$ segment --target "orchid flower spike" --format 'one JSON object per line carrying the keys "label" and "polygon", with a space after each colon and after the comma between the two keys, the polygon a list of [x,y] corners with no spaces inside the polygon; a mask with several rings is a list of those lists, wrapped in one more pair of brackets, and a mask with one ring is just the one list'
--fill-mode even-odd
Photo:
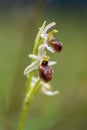
{"label": "orchid flower spike", "polygon": [[[39,86],[40,86],[43,93],[47,95],[53,96],[54,95],[59,94],[59,91],[51,91],[51,87],[52,88],[49,83],[51,81],[53,74],[53,72],[52,65],[56,64],[56,61],[50,61],[50,57],[46,54],[46,49],[51,52],[53,53],[54,52],[54,48],[58,53],[62,48],[62,46],[61,42],[57,42],[55,38],[53,37],[54,33],[56,33],[59,31],[55,30],[50,31],[52,32],[47,33],[48,30],[55,25],[57,24],[54,22],[51,23],[46,26],[45,27],[46,22],[44,22],[44,23],[41,28],[40,28],[35,41],[36,41],[35,44],[33,54],[29,54],[29,58],[33,59],[32,60],[31,64],[26,67],[24,71],[24,75],[26,75],[29,80],[29,77],[31,82],[30,85],[30,89],[34,89],[35,85],[36,87],[39,81]],[[30,75],[31,77],[30,73],[33,72],[34,72],[31,78]],[[36,70],[38,73],[35,74]]]}
{"label": "orchid flower spike", "polygon": [[45,20],[43,24],[39,29],[39,31],[36,36],[34,45],[33,52],[32,54],[29,54],[29,58],[31,58],[31,64],[26,67],[24,71],[24,75],[27,76],[28,81],[27,79],[26,90],[26,95],[23,104],[21,116],[20,121],[18,128],[18,130],[22,130],[26,115],[27,115],[28,106],[31,100],[35,95],[38,91],[40,88],[44,94],[51,96],[58,94],[59,94],[59,91],[52,91],[52,86],[51,88],[50,81],[52,80],[53,74],[53,70],[52,65],[56,64],[56,62],[54,61],[50,61],[50,57],[46,52],[47,50],[53,53],[54,53],[54,49],[56,52],[60,52],[62,49],[62,43],[56,40],[54,36],[53,35],[59,31],[55,30],[55,29],[48,33],[47,32],[49,29],[55,25],[57,24],[54,22],[51,23],[46,26],[46,21]]}

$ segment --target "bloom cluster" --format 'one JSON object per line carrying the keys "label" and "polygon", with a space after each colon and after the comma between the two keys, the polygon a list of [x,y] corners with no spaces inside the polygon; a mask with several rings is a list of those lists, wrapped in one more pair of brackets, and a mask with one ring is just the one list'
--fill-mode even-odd
{"label": "bloom cluster", "polygon": [[39,72],[35,74],[35,73],[34,74],[32,77],[31,82],[31,87],[34,87],[36,83],[40,80],[40,85],[43,92],[48,95],[55,95],[59,93],[59,91],[51,91],[50,80],[51,82],[53,72],[52,65],[56,64],[56,61],[50,61],[50,57],[48,56],[46,52],[47,50],[51,52],[52,53],[54,53],[56,50],[56,52],[60,52],[62,49],[62,43],[56,40],[56,39],[53,35],[59,31],[55,30],[55,29],[48,33],[46,32],[57,23],[53,22],[51,23],[46,26],[45,26],[40,35],[40,40],[42,40],[41,44],[38,46],[37,50],[37,54],[29,54],[29,56],[32,60],[32,63],[28,66],[26,67],[24,71],[24,75],[26,75],[28,79],[30,76],[30,74],[31,72],[37,72],[35,71]]}

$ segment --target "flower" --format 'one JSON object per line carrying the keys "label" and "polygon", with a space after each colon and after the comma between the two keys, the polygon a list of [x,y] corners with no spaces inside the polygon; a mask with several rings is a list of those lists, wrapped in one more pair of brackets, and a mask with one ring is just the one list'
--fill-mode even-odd
{"label": "flower", "polygon": [[[41,89],[43,93],[49,96],[53,96],[59,94],[59,91],[52,91],[52,86],[49,84],[42,81],[40,83]],[[37,77],[33,76],[31,84],[31,88],[32,87],[38,82],[39,78],[40,77],[35,78]]]}
{"label": "flower", "polygon": [[[40,64],[44,58],[49,59],[48,55],[47,57],[46,54],[45,48],[44,44],[43,44],[39,46],[38,49],[38,54],[37,55],[31,54],[29,54],[29,57],[33,59],[35,61],[33,62],[28,66],[26,67],[24,71],[24,75],[28,76],[31,71],[37,70]],[[54,61],[49,61],[48,65],[52,66],[53,65],[57,63]]]}
{"label": "flower", "polygon": [[53,30],[53,31],[47,34],[48,29],[49,29],[55,25],[57,24],[55,22],[51,22],[53,23],[48,24],[44,29],[41,35],[41,36],[44,40],[44,43],[47,50],[53,53],[54,53],[54,52],[53,48],[49,46],[48,40],[51,40],[53,36],[53,34],[59,32],[57,30]]}
{"label": "flower", "polygon": [[42,84],[41,88],[43,93],[47,95],[52,96],[59,94],[59,91],[54,91],[50,90],[53,88],[48,84],[43,82],[41,82],[41,86]]}

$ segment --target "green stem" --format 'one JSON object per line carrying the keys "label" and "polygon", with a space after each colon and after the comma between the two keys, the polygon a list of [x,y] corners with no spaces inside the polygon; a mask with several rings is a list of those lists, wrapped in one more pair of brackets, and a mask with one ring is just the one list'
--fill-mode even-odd
{"label": "green stem", "polygon": [[[40,41],[41,33],[43,32],[44,28],[45,27],[46,21],[44,21],[43,25],[41,27],[36,37],[36,39],[35,39],[34,49],[33,49],[33,54],[37,54],[38,47],[40,45],[40,43],[43,39]],[[40,42],[39,41],[40,41]]]}
{"label": "green stem", "polygon": [[36,83],[29,91],[26,95],[26,96],[23,103],[22,111],[20,119],[20,124],[19,122],[18,130],[23,130],[23,128],[25,120],[27,114],[28,108],[28,106],[32,98],[35,94],[39,88],[40,86],[40,78]]}
{"label": "green stem", "polygon": [[[24,100],[21,114],[20,118],[19,127],[18,125],[18,130],[22,130],[24,125],[25,119],[27,114],[28,108],[29,102],[30,104],[31,96],[31,91],[29,90],[26,95]],[[30,83],[26,84],[29,85],[29,84]],[[29,83],[29,80],[28,81]],[[27,87],[28,87],[28,86],[27,85]]]}
{"label": "green stem", "polygon": [[31,95],[30,98],[28,100],[28,104],[26,98],[28,97],[26,96],[23,104],[22,111],[20,119],[20,124],[19,122],[18,130],[22,130],[24,125],[24,123],[27,113],[28,109],[28,105],[31,99]]}
{"label": "green stem", "polygon": [[[28,83],[27,81],[26,95],[24,100],[21,114],[20,119],[19,125],[18,126],[18,130],[23,130],[23,128],[24,124],[28,109],[28,106],[32,98],[38,90],[40,86],[40,79],[38,79],[38,80],[32,88],[31,86],[32,78],[34,74],[34,72],[30,72],[29,74]],[[41,34],[44,29],[46,22],[47,21],[45,21],[39,31],[36,37],[33,51],[33,54],[37,54],[38,48],[39,45],[43,43],[43,39],[39,39],[41,38]],[[33,60],[32,61],[33,63]]]}

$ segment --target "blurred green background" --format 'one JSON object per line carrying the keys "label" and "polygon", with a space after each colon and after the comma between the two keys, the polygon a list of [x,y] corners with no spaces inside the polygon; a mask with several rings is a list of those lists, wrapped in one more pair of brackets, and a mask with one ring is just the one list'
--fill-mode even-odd
{"label": "blurred green background", "polygon": [[67,0],[60,2],[60,0],[35,0],[37,1],[32,0],[20,1],[15,3],[15,0],[6,2],[5,2],[0,1],[1,2],[0,7],[0,130],[16,130],[18,124],[21,111],[22,103],[25,93],[26,89],[25,85],[26,81],[26,77],[22,74],[25,68],[30,62],[30,59],[28,58],[28,54],[33,52],[32,51],[35,37],[38,31],[38,29],[42,24],[45,19],[48,23],[54,21],[57,23],[56,27],[59,31],[59,33],[55,35],[58,40],[63,42],[63,51],[59,54],[51,54],[51,58],[56,60],[58,64],[54,68],[54,75],[52,81],[52,85],[54,90],[59,90],[60,94],[56,96],[52,97],[46,96],[40,90],[32,101],[29,107],[29,110],[25,124],[24,130],[87,130],[87,3],[85,0],[81,1],[77,0],[71,0],[71,2]]}

